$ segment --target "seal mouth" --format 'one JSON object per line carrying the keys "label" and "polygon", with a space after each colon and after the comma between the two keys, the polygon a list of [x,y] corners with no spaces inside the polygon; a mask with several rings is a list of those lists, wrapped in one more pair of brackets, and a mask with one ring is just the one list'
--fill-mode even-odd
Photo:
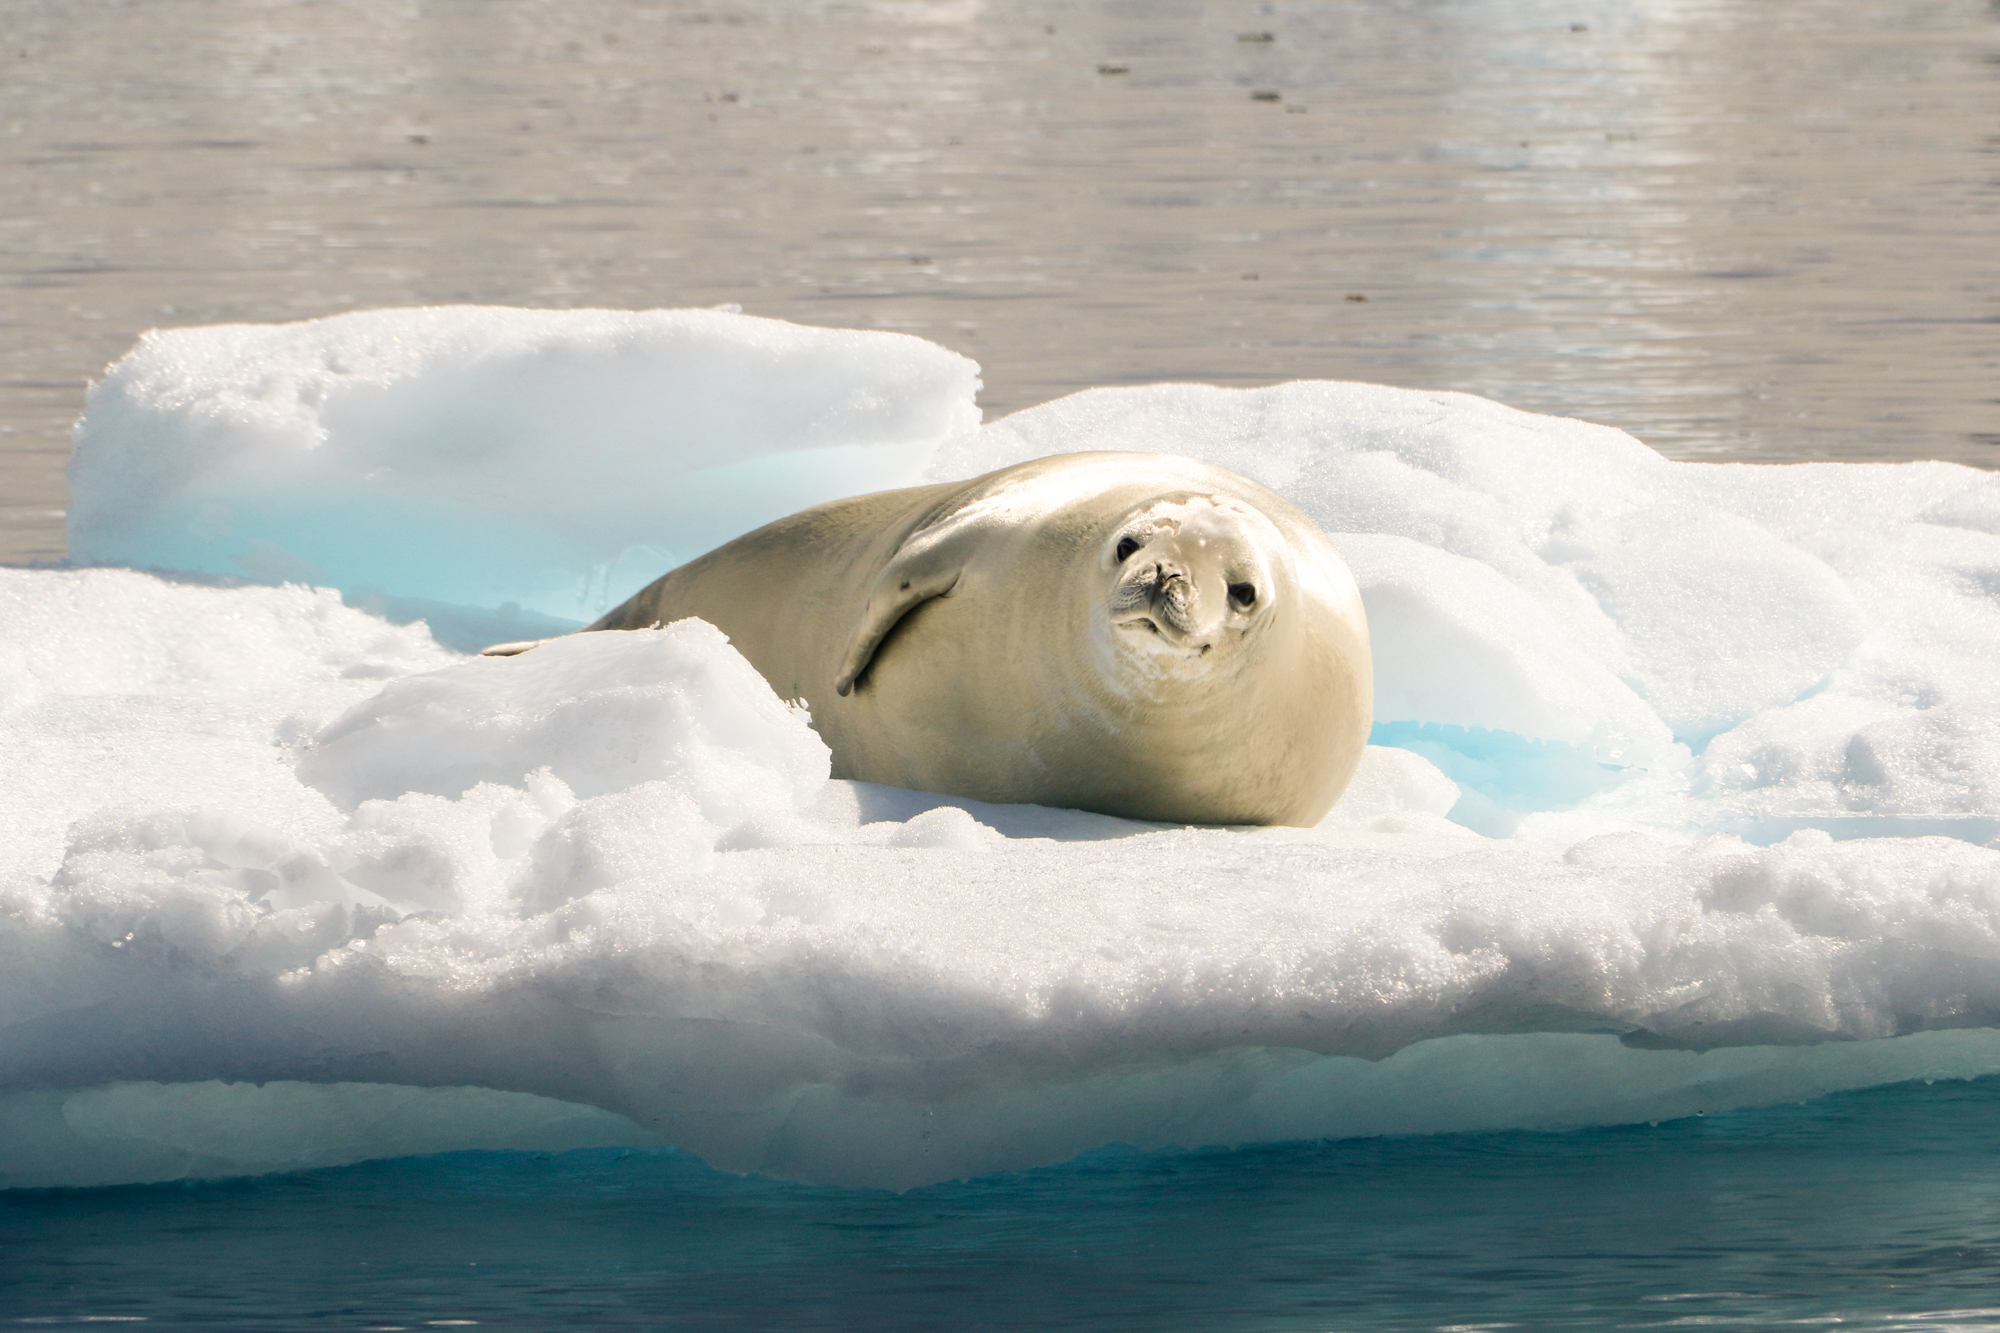
{"label": "seal mouth", "polygon": [[1186,635],[1175,629],[1163,629],[1151,616],[1139,616],[1116,622],[1119,628],[1149,635],[1165,641],[1165,645],[1192,652],[1196,656],[1206,655],[1214,645],[1209,642],[1189,643]]}

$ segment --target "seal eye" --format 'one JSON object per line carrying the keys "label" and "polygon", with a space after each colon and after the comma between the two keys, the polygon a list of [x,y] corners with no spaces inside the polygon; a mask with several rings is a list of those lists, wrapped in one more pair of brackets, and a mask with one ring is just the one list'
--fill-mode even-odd
{"label": "seal eye", "polygon": [[1115,553],[1115,559],[1119,562],[1123,562],[1140,549],[1141,543],[1131,536],[1126,536],[1119,541]]}
{"label": "seal eye", "polygon": [[1255,603],[1257,593],[1253,583],[1235,583],[1229,585],[1227,590],[1230,601],[1241,608],[1247,609]]}

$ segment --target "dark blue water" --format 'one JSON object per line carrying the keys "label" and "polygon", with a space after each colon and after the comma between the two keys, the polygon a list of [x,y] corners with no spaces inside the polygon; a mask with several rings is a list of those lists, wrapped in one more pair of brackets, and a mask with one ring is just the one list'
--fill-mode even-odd
{"label": "dark blue water", "polygon": [[1161,1155],[1106,1150],[1060,1167],[892,1195],[724,1176],[679,1153],[458,1154],[217,1185],[0,1195],[0,1319],[28,1324],[138,1317],[164,1327],[290,1329],[452,1326],[534,1329],[1424,1329],[1481,1324],[1543,1329],[1790,1326],[1796,1321],[1905,1329],[2000,1327],[2000,1079],[1963,1084],[1909,1085],[1670,1124],[1567,1133],[1459,1135]]}

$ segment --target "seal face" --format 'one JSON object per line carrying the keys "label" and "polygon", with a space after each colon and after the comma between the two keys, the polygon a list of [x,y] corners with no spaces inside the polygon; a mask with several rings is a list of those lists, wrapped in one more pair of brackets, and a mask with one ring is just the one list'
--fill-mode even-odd
{"label": "seal face", "polygon": [[1118,629],[1141,636],[1139,642],[1167,661],[1203,658],[1216,649],[1243,651],[1245,639],[1261,625],[1273,603],[1273,578],[1266,550],[1283,539],[1271,524],[1247,507],[1205,495],[1161,499],[1124,523],[1109,556],[1116,575],[1109,604],[1112,622]]}
{"label": "seal face", "polygon": [[782,696],[804,700],[833,755],[833,775],[1004,802],[1069,806],[1148,820],[1224,824],[1316,824],[1347,784],[1364,748],[1373,703],[1368,640],[1358,592],[1344,563],[1312,521],[1266,487],[1214,466],[1164,454],[1090,453],[1047,457],[962,482],[866,495],[810,509],[748,534],[666,574],[589,629],[637,629],[693,615],[717,624]]}

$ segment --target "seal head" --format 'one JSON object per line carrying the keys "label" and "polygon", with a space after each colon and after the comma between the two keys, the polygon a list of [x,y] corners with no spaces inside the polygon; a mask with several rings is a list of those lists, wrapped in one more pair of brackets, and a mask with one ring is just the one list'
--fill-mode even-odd
{"label": "seal head", "polygon": [[1138,636],[1141,647],[1156,655],[1204,658],[1214,651],[1240,649],[1245,638],[1261,626],[1272,603],[1272,570],[1268,551],[1276,548],[1276,529],[1247,507],[1208,496],[1185,495],[1161,499],[1117,526],[1120,533],[1109,547],[1108,564],[1114,575],[1108,610],[1113,626]]}

